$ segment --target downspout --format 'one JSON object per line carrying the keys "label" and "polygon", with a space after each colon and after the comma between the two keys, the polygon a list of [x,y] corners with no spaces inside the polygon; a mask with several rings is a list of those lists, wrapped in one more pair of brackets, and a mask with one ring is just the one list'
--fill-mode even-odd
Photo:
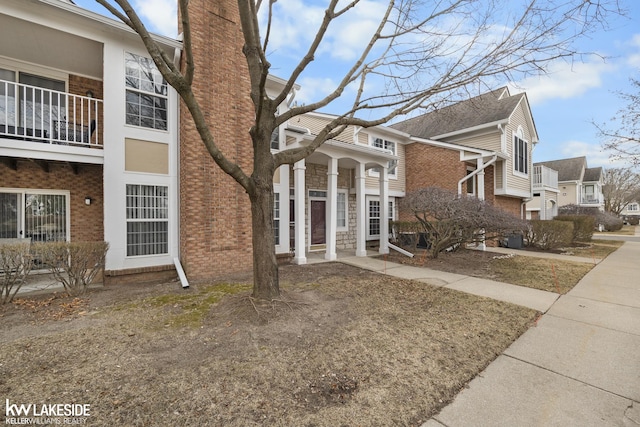
{"label": "downspout", "polygon": [[489,166],[496,162],[497,160],[498,155],[494,154],[492,158],[492,159],[485,163],[482,167],[475,170],[458,181],[458,196],[462,196],[462,184],[470,178],[474,177],[476,175],[480,172],[483,171]]}

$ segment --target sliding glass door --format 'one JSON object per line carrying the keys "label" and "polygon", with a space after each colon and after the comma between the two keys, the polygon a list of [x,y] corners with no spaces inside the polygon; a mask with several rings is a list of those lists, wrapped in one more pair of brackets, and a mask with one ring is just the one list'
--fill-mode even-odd
{"label": "sliding glass door", "polygon": [[0,238],[29,238],[33,241],[67,241],[69,235],[68,198],[68,194],[54,194],[43,192],[28,191],[22,192],[0,192]]}

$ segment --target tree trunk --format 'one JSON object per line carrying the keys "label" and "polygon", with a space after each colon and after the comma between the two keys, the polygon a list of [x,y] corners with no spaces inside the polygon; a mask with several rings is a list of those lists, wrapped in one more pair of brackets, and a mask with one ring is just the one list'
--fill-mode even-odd
{"label": "tree trunk", "polygon": [[254,190],[250,194],[252,221],[253,267],[254,279],[252,296],[257,299],[272,300],[280,296],[279,286],[278,267],[275,252],[275,243],[273,223],[273,205],[274,195],[272,174],[263,179],[257,179],[254,172]]}

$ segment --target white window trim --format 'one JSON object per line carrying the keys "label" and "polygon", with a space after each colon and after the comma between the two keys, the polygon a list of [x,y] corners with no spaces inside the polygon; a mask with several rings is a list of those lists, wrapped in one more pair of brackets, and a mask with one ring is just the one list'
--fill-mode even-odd
{"label": "white window trim", "polygon": [[[373,135],[369,135],[369,146],[381,150],[392,151],[392,154],[397,156],[398,148],[398,142],[393,140],[386,139],[382,137],[378,137]],[[379,147],[375,147],[374,142],[376,139],[380,139],[385,142],[394,144],[394,150],[383,149]],[[387,175],[389,179],[393,180],[397,180],[398,178],[399,159],[394,161],[396,161],[396,165],[393,174],[389,169]],[[368,175],[372,177],[379,177],[380,173],[373,168],[368,170]]]}
{"label": "white window trim", "polygon": [[[473,190],[470,194],[467,189],[467,195],[474,196],[476,195],[476,176],[478,175],[474,175],[469,179],[468,177],[466,181],[465,180],[465,185],[468,190],[468,181],[471,180],[472,182],[472,186]],[[467,176],[471,173],[472,173],[477,169],[468,165],[466,169],[467,171]]]}
{"label": "white window trim", "polygon": [[[150,92],[137,88],[129,87],[126,82],[127,72],[127,54],[150,59],[150,57],[146,54],[141,54],[125,49],[123,59],[123,85],[125,90],[124,93],[124,117],[123,122],[125,127],[129,127],[134,129],[138,129],[146,131],[157,132],[168,134],[171,129],[171,87],[164,77],[162,77],[167,89],[167,94],[163,95]],[[161,129],[127,123],[127,91],[131,91],[137,93],[162,98],[166,100],[167,115],[166,120],[166,129]],[[155,69],[159,72],[158,68],[154,65]]]}
{"label": "white window trim", "polygon": [[[525,178],[529,177],[530,162],[529,143],[523,136],[523,131],[520,125],[517,132],[513,132],[512,139],[511,137],[513,150],[512,161],[512,171],[515,176],[519,176]],[[525,147],[524,147],[526,155],[525,164],[525,168],[526,172],[517,171],[518,149],[517,151],[516,137],[524,142]]]}
{"label": "white window trim", "polygon": [[22,232],[22,236],[17,237],[24,237],[25,217],[25,194],[64,195],[65,199],[66,219],[65,217],[66,237],[66,241],[70,241],[71,225],[70,218],[71,220],[70,194],[70,190],[54,190],[26,188],[8,188],[0,187],[0,193],[14,193],[20,195],[20,216],[18,225]]}
{"label": "white window trim", "polygon": [[[366,240],[379,240],[380,236],[379,234],[370,234],[369,220],[371,219],[369,205],[371,201],[380,201],[379,196],[367,196],[365,209],[366,209],[365,221],[366,233]],[[389,219],[393,221],[395,218],[396,202],[395,197],[389,197],[388,201],[392,206],[389,212]],[[391,230],[388,231],[391,233]]]}
{"label": "white window trim", "polygon": [[[349,227],[349,191],[346,189],[338,189],[336,194],[344,194],[345,200],[345,225],[340,227],[337,223],[336,225],[336,231],[339,232],[344,232],[348,231]],[[337,202],[336,205],[337,207]]]}
{"label": "white window trim", "polygon": [[[125,259],[137,259],[152,258],[165,257],[171,254],[172,240],[171,204],[170,186],[167,184],[133,182],[132,182],[126,182],[124,196],[125,196],[124,229],[124,249]],[[126,186],[128,185],[162,187],[167,187],[167,218],[162,219],[162,221],[152,221],[155,222],[167,222],[167,252],[165,253],[135,255],[128,255],[127,250],[128,252],[128,235],[127,224],[130,222],[150,222],[149,219],[140,220],[138,219],[131,219],[127,218],[127,197]]]}

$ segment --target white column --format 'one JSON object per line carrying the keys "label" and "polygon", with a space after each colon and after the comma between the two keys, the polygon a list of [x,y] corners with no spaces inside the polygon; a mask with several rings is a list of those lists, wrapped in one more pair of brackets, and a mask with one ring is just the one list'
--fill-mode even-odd
{"label": "white column", "polygon": [[477,175],[477,184],[478,200],[485,200],[485,179],[484,162],[482,158],[478,158],[477,161],[477,168],[479,171]]}
{"label": "white column", "polygon": [[327,210],[326,233],[326,248],[325,259],[329,260],[333,260],[337,259],[336,246],[337,220],[337,192],[338,170],[338,160],[334,158],[330,158],[328,162],[327,183]]}
{"label": "white column", "polygon": [[355,179],[356,183],[356,256],[363,257],[367,255],[366,248],[366,211],[365,180],[365,165],[362,163],[358,163],[356,167]]}
{"label": "white column", "polygon": [[305,229],[305,201],[306,197],[305,186],[305,172],[306,168],[304,159],[294,163],[294,200],[295,222],[295,249],[294,262],[297,264],[306,264],[306,252]]}
{"label": "white column", "polygon": [[379,181],[380,189],[380,229],[379,252],[381,254],[388,254],[389,252],[388,242],[389,228],[389,190],[388,169],[387,166],[380,168],[380,177]]}

